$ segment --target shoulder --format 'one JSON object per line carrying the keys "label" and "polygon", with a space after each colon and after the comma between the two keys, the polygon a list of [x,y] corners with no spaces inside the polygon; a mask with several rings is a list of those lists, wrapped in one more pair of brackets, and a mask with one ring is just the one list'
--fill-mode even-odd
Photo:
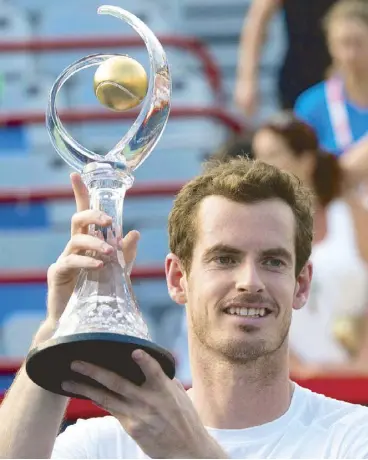
{"label": "shoulder", "polygon": [[331,441],[336,447],[336,458],[368,458],[368,408],[362,406],[356,405],[349,411],[339,418],[332,427],[331,434]]}
{"label": "shoulder", "polygon": [[301,393],[303,394],[306,404],[306,409],[303,413],[303,425],[309,425],[323,433],[326,444],[326,450],[334,458],[368,458],[368,408],[357,404],[353,404],[327,397],[302,388]]}
{"label": "shoulder", "polygon": [[298,116],[302,116],[304,112],[319,108],[326,103],[325,91],[327,82],[323,81],[309,88],[300,94],[297,99],[295,104],[294,111]]}
{"label": "shoulder", "polygon": [[93,418],[85,420],[80,419],[74,424],[70,426],[62,433],[57,437],[53,451],[52,458],[122,458],[127,445],[131,439],[123,429],[117,419],[111,416]]}

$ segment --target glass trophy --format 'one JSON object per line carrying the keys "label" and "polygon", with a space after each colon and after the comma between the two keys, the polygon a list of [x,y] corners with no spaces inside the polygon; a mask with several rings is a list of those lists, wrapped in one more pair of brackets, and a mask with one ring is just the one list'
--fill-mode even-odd
{"label": "glass trophy", "polygon": [[[118,7],[110,6],[100,6],[98,14],[109,14],[128,23],[142,38],[148,51],[150,63],[150,75],[145,89],[140,64],[127,69],[125,60],[132,58],[117,54],[95,54],[80,59],[64,70],[56,80],[50,92],[46,118],[46,125],[53,145],[58,153],[72,168],[81,173],[89,192],[91,208],[103,211],[112,217],[112,226],[106,227],[91,226],[90,233],[108,242],[115,250],[113,254],[105,257],[103,267],[97,270],[81,270],[74,291],[52,338],[31,350],[26,360],[26,369],[29,376],[36,384],[54,393],[71,396],[61,388],[62,382],[69,380],[84,382],[99,388],[98,383],[71,370],[71,363],[76,360],[89,362],[114,372],[139,385],[145,381],[144,375],[131,356],[135,348],[143,349],[158,361],[166,375],[173,379],[175,372],[175,363],[172,355],[152,341],[136,301],[121,246],[123,219],[123,204],[126,191],[133,185],[133,174],[153,150],[166,125],[170,110],[171,88],[171,78],[165,53],[159,41],[148,27],[134,15]],[[104,155],[88,150],[69,135],[61,122],[56,109],[56,96],[66,81],[77,72],[92,66],[104,66],[104,71],[121,58],[124,66],[111,66],[116,79],[122,78],[128,84],[123,88],[111,81],[101,97],[105,97],[105,105],[115,108],[114,101],[123,101],[123,110],[129,108],[128,102],[140,92],[142,107],[134,123],[117,145]],[[126,78],[122,74],[125,68],[129,74]]]}

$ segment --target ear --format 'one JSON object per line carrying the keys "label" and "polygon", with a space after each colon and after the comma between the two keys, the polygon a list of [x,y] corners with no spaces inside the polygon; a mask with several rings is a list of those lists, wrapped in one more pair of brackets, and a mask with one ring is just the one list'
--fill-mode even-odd
{"label": "ear", "polygon": [[295,289],[294,296],[293,308],[297,310],[303,307],[306,303],[308,299],[310,291],[313,271],[312,262],[308,261],[303,268],[298,276]]}
{"label": "ear", "polygon": [[184,271],[181,266],[179,258],[175,254],[171,253],[166,256],[165,262],[165,270],[166,278],[168,289],[169,294],[172,300],[177,303],[182,305],[186,304],[187,300],[186,289],[187,285],[186,278]]}

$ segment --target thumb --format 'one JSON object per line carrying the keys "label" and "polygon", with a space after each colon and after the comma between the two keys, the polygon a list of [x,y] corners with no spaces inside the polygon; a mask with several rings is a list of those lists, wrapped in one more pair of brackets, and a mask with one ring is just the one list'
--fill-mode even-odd
{"label": "thumb", "polygon": [[137,249],[138,242],[140,237],[140,233],[136,230],[132,230],[123,238],[122,245],[123,252],[128,272],[130,275],[136,257]]}

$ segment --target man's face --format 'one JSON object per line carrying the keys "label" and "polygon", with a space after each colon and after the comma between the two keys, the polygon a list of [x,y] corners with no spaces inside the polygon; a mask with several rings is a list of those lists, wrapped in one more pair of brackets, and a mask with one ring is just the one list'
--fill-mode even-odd
{"label": "man's face", "polygon": [[204,346],[233,361],[246,362],[278,350],[285,341],[290,325],[293,307],[298,309],[305,303],[309,290],[311,267],[307,266],[299,277],[295,278],[295,219],[292,211],[286,203],[275,199],[252,204],[237,203],[220,196],[210,196],[203,200],[198,211],[198,228],[190,272],[183,275],[180,281],[181,293],[188,310],[188,332],[192,341],[198,341]]}

